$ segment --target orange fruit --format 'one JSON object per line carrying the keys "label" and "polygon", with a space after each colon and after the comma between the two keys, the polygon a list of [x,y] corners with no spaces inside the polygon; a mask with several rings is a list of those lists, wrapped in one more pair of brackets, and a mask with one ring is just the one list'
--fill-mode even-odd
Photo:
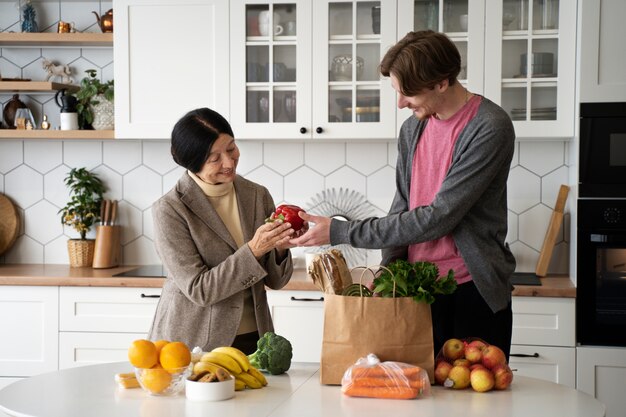
{"label": "orange fruit", "polygon": [[162,347],[169,343],[171,343],[167,340],[159,340],[154,342],[155,345],[157,350],[157,358],[158,356],[159,358]]}
{"label": "orange fruit", "polygon": [[188,347],[182,342],[171,342],[162,347],[159,358],[161,366],[166,370],[170,371],[174,371],[179,368],[188,366],[191,361],[191,353]]}
{"label": "orange fruit", "polygon": [[156,347],[153,342],[144,339],[140,339],[132,342],[132,343],[128,351],[128,358],[130,362],[134,367],[143,368],[151,368],[158,363],[158,359]]}
{"label": "orange fruit", "polygon": [[142,371],[141,378],[142,385],[152,393],[156,394],[160,393],[169,387],[172,379],[170,373],[165,370],[158,365],[157,365],[150,369],[145,369]]}

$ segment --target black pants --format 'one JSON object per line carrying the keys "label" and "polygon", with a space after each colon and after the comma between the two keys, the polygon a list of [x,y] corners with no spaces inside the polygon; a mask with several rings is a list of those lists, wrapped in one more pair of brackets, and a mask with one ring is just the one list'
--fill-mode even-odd
{"label": "black pants", "polygon": [[433,325],[434,349],[435,357],[445,342],[451,338],[460,338],[477,337],[502,349],[508,359],[510,351],[512,330],[512,312],[510,303],[505,309],[494,313],[482,298],[474,283],[472,281],[459,285],[453,294],[437,296],[436,300],[431,306]]}
{"label": "black pants", "polygon": [[257,331],[249,333],[237,335],[232,345],[234,347],[242,351],[247,355],[254,353],[257,349],[257,342],[259,339],[259,335]]}

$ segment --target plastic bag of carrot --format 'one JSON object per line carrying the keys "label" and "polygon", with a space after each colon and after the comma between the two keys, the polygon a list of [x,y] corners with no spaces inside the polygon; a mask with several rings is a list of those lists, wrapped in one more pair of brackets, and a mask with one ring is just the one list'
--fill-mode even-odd
{"label": "plastic bag of carrot", "polygon": [[430,396],[430,383],[427,372],[423,369],[417,366],[405,363],[389,361],[381,362],[377,356],[371,353],[360,359],[353,365],[347,369],[343,376],[341,385],[343,394],[355,397],[365,397],[391,399],[414,399],[420,396]]}

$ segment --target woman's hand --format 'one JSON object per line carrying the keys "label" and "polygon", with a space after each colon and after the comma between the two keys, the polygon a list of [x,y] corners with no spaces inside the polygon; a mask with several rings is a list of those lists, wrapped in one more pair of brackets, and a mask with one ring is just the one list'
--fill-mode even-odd
{"label": "woman's hand", "polygon": [[259,259],[268,252],[274,249],[285,250],[294,246],[290,246],[289,241],[294,233],[290,223],[283,223],[279,220],[274,222],[266,223],[257,228],[253,237],[248,243],[248,245],[256,258]]}
{"label": "woman's hand", "polygon": [[[300,246],[320,246],[330,244],[330,230],[331,218],[327,217],[311,215],[304,212],[299,212],[299,216],[307,222],[306,224],[307,231],[294,237],[288,241],[291,247]],[[308,227],[308,222],[313,222],[315,226],[311,228]]]}

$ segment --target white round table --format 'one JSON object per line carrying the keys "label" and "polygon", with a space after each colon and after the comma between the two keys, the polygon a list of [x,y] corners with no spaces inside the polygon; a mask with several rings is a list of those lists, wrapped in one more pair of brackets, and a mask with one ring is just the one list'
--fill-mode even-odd
{"label": "white round table", "polygon": [[261,389],[238,391],[233,399],[217,402],[194,402],[186,399],[184,394],[173,397],[152,396],[140,389],[121,390],[114,381],[114,373],[131,371],[128,362],[78,367],[39,375],[15,382],[0,390],[0,410],[12,416],[27,417],[145,417],[198,416],[313,417],[352,416],[356,417],[409,416],[431,417],[440,416],[489,416],[526,417],[530,415],[540,417],[605,417],[605,406],[589,395],[566,386],[545,381],[516,375],[509,390],[478,393],[470,389],[460,390],[433,387],[430,396],[411,400],[391,400],[345,397],[338,386],[326,386],[319,384],[318,364],[293,364],[287,374],[268,377],[269,385]]}

